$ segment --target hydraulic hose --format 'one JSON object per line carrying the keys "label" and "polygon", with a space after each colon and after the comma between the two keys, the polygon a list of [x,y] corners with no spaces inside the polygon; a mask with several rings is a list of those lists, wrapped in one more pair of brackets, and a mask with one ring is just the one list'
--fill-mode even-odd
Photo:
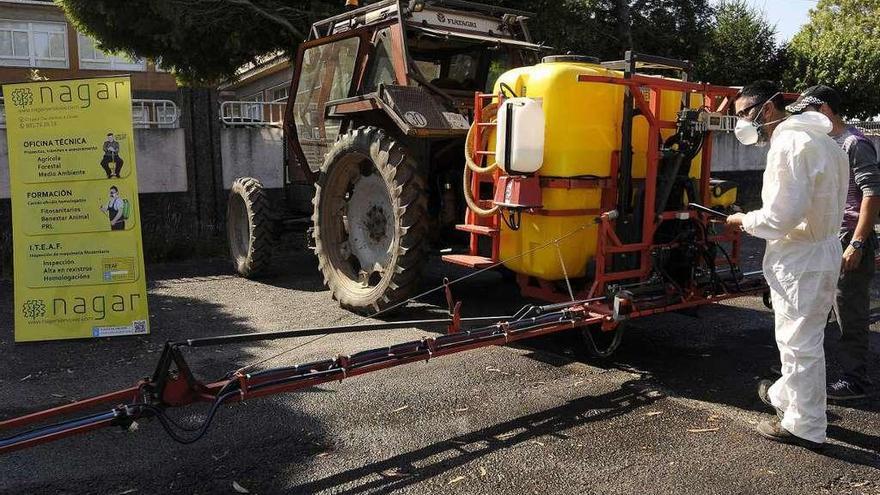
{"label": "hydraulic hose", "polygon": [[[483,130],[479,130],[478,122],[474,122],[469,130],[466,138],[464,155],[467,167],[472,171],[479,174],[487,174],[492,172],[498,167],[497,160],[491,160],[486,167],[482,167],[477,163],[473,159],[475,143],[474,142],[476,133],[481,131],[484,143],[489,132],[487,132],[490,127],[484,127]],[[497,119],[498,103],[491,103],[482,109],[483,122],[496,122]]]}
{"label": "hydraulic hose", "polygon": [[61,432],[95,424],[116,418],[116,411],[108,411],[83,417],[73,419],[59,423],[40,427],[20,433],[11,437],[0,439],[0,449],[4,449],[27,441],[56,434]]}
{"label": "hydraulic hose", "polygon": [[[463,194],[468,207],[477,215],[483,217],[494,216],[499,210],[499,206],[496,205],[489,208],[484,208],[480,206],[473,196],[471,188],[472,173],[485,174],[494,172],[498,167],[497,160],[486,160],[490,163],[485,167],[482,167],[472,159],[475,154],[475,137],[478,132],[482,133],[484,139],[489,133],[485,131],[490,127],[485,127],[481,130],[478,122],[474,122],[470,128],[467,135],[464,150],[465,161],[466,165],[463,172]],[[498,103],[491,103],[483,109],[482,114],[485,122],[492,122],[496,121],[498,107]]]}
{"label": "hydraulic hose", "polygon": [[499,206],[495,205],[487,209],[480,207],[476,200],[473,198],[471,188],[471,171],[469,167],[465,165],[463,175],[463,194],[468,207],[478,216],[485,217],[494,216],[499,210]]}

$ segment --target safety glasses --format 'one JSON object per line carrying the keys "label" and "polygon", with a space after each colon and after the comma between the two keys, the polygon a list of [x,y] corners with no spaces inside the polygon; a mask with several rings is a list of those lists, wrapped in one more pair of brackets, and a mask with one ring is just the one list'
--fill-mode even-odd
{"label": "safety glasses", "polygon": [[755,108],[759,107],[765,104],[768,100],[760,101],[736,113],[736,117],[741,118],[747,118]]}

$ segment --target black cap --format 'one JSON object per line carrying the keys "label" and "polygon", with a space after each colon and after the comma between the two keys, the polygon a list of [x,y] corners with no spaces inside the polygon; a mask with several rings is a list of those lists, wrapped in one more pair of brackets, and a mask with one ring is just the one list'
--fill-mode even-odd
{"label": "black cap", "polygon": [[786,110],[791,113],[796,114],[803,112],[809,106],[820,106],[826,103],[834,113],[837,113],[840,106],[840,96],[833,88],[822,85],[815,85],[805,90],[795,102],[787,106]]}

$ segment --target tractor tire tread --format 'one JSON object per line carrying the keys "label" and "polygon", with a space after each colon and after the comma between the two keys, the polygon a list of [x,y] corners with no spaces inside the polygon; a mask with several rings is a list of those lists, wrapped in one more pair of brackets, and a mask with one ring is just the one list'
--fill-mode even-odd
{"label": "tractor tire tread", "polygon": [[[314,209],[313,217],[315,250],[324,281],[341,307],[356,313],[368,315],[383,311],[410,298],[418,287],[425,260],[428,233],[427,226],[428,215],[425,179],[419,174],[416,162],[408,155],[405,147],[389,133],[374,127],[359,127],[340,137],[328,153],[322,168],[313,201]],[[392,256],[391,275],[384,277],[381,284],[385,287],[381,294],[355,294],[342,288],[342,275],[335,270],[326,252],[328,248],[321,236],[321,199],[329,170],[338,158],[348,151],[355,151],[369,156],[387,186],[393,205],[398,235]]]}
{"label": "tractor tire tread", "polygon": [[[230,189],[229,202],[227,209],[227,224],[229,248],[236,272],[245,278],[254,279],[267,275],[274,249],[277,243],[277,232],[275,216],[271,203],[260,181],[249,177],[236,178]],[[232,219],[232,202],[239,198],[244,202],[247,214],[250,233],[247,253],[237,253],[231,235],[232,223],[243,219]]]}

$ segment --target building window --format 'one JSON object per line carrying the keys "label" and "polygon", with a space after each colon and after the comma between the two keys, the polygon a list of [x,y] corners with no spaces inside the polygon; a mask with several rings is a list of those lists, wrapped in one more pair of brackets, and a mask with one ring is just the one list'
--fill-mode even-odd
{"label": "building window", "polygon": [[67,32],[66,23],[46,22],[35,22],[0,20],[0,65],[24,67],[68,68]]}
{"label": "building window", "polygon": [[108,54],[97,48],[93,40],[79,32],[78,39],[80,69],[113,70],[138,71],[146,71],[146,61],[142,59],[133,60],[123,55],[116,55]]}
{"label": "building window", "polygon": [[270,90],[271,101],[276,102],[286,102],[289,95],[289,87],[286,83],[285,85],[278,86]]}

